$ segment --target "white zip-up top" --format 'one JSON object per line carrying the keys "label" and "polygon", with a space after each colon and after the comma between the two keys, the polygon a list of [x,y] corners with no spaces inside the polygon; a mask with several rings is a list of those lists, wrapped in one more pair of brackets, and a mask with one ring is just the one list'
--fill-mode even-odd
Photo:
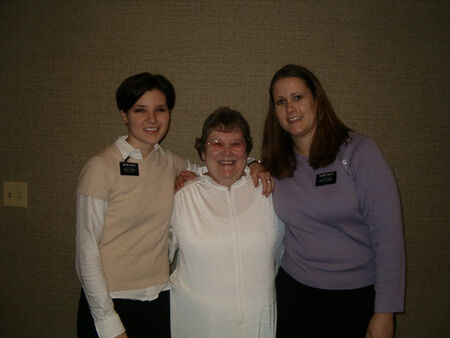
{"label": "white zip-up top", "polygon": [[209,176],[201,174],[176,194],[171,223],[172,236],[171,249],[179,248],[176,269],[170,278],[174,286],[171,296],[171,313],[172,337],[232,338],[275,337],[276,319],[275,290],[275,278],[282,252],[282,238],[284,234],[284,226],[274,213],[271,197],[267,198],[262,195],[260,188],[255,188],[246,168],[245,175],[229,188],[215,183]]}

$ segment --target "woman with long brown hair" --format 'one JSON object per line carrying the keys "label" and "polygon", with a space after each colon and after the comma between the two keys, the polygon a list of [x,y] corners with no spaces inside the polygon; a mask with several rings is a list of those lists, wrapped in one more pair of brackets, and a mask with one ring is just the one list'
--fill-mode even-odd
{"label": "woman with long brown hair", "polygon": [[280,219],[286,224],[285,251],[277,278],[278,326],[278,337],[394,337],[394,313],[402,311],[404,306],[405,269],[404,246],[400,200],[394,176],[377,145],[370,139],[352,131],[339,120],[322,86],[314,74],[304,67],[296,65],[286,65],[274,75],[270,85],[270,105],[265,124],[262,159],[264,165],[276,179],[273,195],[274,207]]}

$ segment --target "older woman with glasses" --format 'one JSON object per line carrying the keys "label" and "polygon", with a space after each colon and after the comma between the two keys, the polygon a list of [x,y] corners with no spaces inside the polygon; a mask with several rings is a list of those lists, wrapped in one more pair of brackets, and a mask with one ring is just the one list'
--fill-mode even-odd
{"label": "older woman with glasses", "polygon": [[253,184],[246,162],[253,145],[248,124],[239,112],[223,107],[218,109],[205,120],[201,137],[196,140],[196,148],[207,169],[197,178],[190,181],[176,194],[171,223],[172,237],[171,245],[172,251],[178,249],[178,258],[174,272],[170,278],[175,287],[171,292],[171,323],[172,337],[212,337],[275,337],[276,323],[275,288],[275,277],[282,251],[282,239],[285,228],[274,213],[271,197],[265,198]]}

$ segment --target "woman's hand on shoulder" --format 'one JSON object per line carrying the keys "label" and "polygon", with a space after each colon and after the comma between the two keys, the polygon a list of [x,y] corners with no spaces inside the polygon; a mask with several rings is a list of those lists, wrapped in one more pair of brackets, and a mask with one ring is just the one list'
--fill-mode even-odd
{"label": "woman's hand on shoulder", "polygon": [[263,166],[258,162],[254,161],[249,165],[250,169],[250,175],[254,183],[254,187],[258,187],[260,179],[263,186],[262,192],[264,196],[268,197],[270,195],[274,188],[274,182],[271,176],[270,172],[264,170]]}
{"label": "woman's hand on shoulder", "polygon": [[175,191],[177,191],[184,187],[184,183],[188,181],[197,177],[198,176],[194,173],[190,171],[184,170],[185,171],[181,171],[180,174],[176,177],[175,182]]}
{"label": "woman's hand on shoulder", "polygon": [[116,338],[128,338],[128,337],[126,333],[127,332],[123,332],[123,333],[115,337]]}
{"label": "woman's hand on shoulder", "polygon": [[394,338],[394,317],[393,313],[375,313],[372,317],[369,323],[366,335],[366,338]]}

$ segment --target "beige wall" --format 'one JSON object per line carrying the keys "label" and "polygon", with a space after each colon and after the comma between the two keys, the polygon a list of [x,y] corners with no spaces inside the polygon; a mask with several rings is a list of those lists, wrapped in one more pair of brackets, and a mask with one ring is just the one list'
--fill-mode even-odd
{"label": "beige wall", "polygon": [[0,336],[17,337],[74,337],[79,284],[74,271],[74,192],[79,171],[86,160],[125,132],[115,107],[114,94],[116,87],[126,76],[143,71],[162,73],[174,83],[178,95],[171,128],[164,146],[197,162],[193,146],[194,137],[199,135],[202,121],[216,106],[229,105],[245,113],[251,124],[255,140],[255,156],[259,156],[263,120],[268,100],[267,89],[272,74],[285,63],[301,63],[314,71],[321,80],[342,120],[356,130],[371,137],[381,146],[396,174],[403,200],[408,266],[406,313],[398,316],[398,337],[445,337],[449,336],[449,177],[449,83],[449,4],[446,0],[400,1],[390,0],[256,1],[88,1],[14,1],[0,2],[0,159],[0,181],[26,181],[29,185],[29,205],[28,209],[0,208]]}

